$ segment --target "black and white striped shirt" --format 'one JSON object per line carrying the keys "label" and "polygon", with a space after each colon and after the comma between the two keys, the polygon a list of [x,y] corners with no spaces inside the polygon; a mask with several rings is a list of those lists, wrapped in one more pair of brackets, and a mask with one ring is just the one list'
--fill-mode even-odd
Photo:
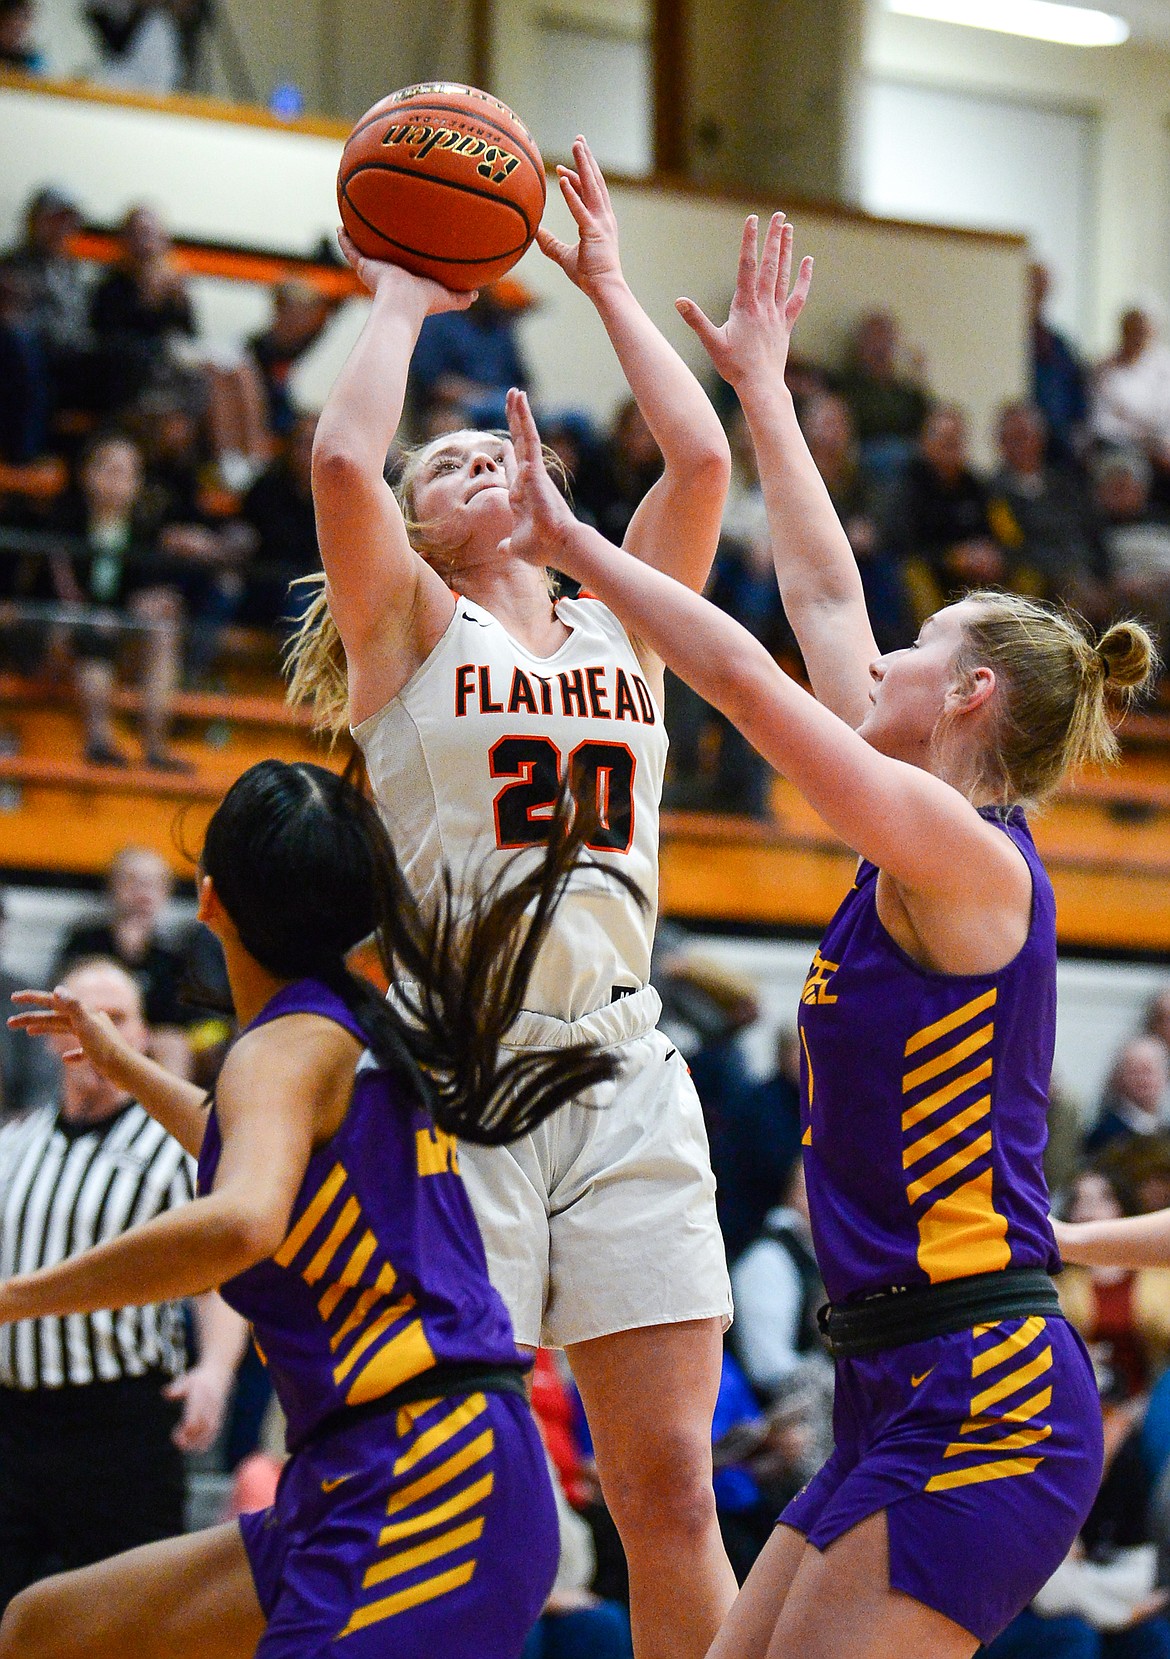
{"label": "black and white striped shirt", "polygon": [[[51,1106],[0,1129],[0,1280],[57,1264],[194,1197],[194,1165],[186,1152],[133,1101],[102,1122],[88,1127],[64,1123]],[[28,1390],[110,1381],[160,1370],[176,1376],[185,1366],[182,1305],[169,1303],[87,1314],[26,1320],[0,1327],[0,1387]]]}

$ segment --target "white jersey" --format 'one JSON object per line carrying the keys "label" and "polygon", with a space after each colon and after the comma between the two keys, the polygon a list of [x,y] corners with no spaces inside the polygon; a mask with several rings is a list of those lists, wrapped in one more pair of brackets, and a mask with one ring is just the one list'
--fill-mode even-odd
{"label": "white jersey", "polygon": [[573,631],[552,657],[534,656],[484,608],[458,596],[453,619],[435,648],[398,695],[353,730],[410,888],[424,904],[447,866],[457,883],[481,887],[523,848],[541,844],[563,774],[572,773],[578,793],[595,791],[600,827],[587,856],[626,873],[646,897],[645,911],[625,888],[586,868],[576,872],[531,977],[526,1006],[570,1022],[647,983],[657,900],[659,807],[667,750],[664,722],[627,635],[613,614],[597,599],[560,600],[555,613]]}

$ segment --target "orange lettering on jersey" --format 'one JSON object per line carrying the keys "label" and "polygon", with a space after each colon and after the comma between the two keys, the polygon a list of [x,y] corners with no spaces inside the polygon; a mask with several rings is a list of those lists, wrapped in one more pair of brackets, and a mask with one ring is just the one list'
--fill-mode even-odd
{"label": "orange lettering on jersey", "polygon": [[479,668],[480,713],[503,712],[503,703],[492,699],[491,691],[490,666],[484,665]]}
{"label": "orange lettering on jersey", "polygon": [[628,718],[636,723],[641,723],[641,718],[636,707],[628,679],[623,669],[619,666],[616,671],[616,697],[615,718],[620,721]]}
{"label": "orange lettering on jersey", "polygon": [[518,667],[514,667],[508,703],[508,713],[518,713],[522,708],[527,712],[534,714],[538,712],[535,696],[527,675]]}
{"label": "orange lettering on jersey", "polygon": [[468,698],[472,693],[474,685],[475,668],[474,664],[463,664],[456,668],[455,677],[455,717],[462,717],[466,715]]}
{"label": "orange lettering on jersey", "polygon": [[588,667],[585,672],[588,686],[590,709],[592,716],[599,719],[611,719],[612,715],[607,705],[608,692],[600,682],[603,678],[605,670],[602,666]]}
{"label": "orange lettering on jersey", "polygon": [[822,957],[818,949],[814,953],[812,965],[802,991],[801,1002],[806,1005],[821,1005],[835,1003],[838,999],[835,994],[830,994],[827,987],[831,976],[838,971],[839,965]]}

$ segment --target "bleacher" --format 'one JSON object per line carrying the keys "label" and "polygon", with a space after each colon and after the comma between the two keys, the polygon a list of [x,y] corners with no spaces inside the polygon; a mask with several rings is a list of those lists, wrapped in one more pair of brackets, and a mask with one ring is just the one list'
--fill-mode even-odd
{"label": "bleacher", "polygon": [[[116,771],[86,763],[72,697],[63,686],[7,674],[0,678],[0,870],[92,880],[129,836],[159,848],[179,874],[191,873],[174,837],[180,808],[194,842],[213,803],[242,768],[266,754],[321,757],[304,715],[286,707],[271,645],[228,630],[212,690],[182,691],[175,704],[175,749],[195,770],[175,775],[133,765]],[[1057,883],[1063,943],[1085,948],[1144,953],[1170,947],[1170,705],[1129,719],[1122,767],[1107,775],[1079,778],[1038,822],[1037,835]],[[831,248],[823,270],[832,305],[847,302],[850,283],[866,294],[912,259],[920,323],[943,391],[961,386],[978,410],[992,406],[994,381],[1011,383],[1018,299],[1026,251],[1018,240],[884,226],[853,213],[820,207],[804,219]],[[820,926],[851,877],[851,859],[789,787],[779,782],[772,824],[684,813],[664,816],[663,903],[667,915],[805,931]],[[272,143],[273,118],[225,110],[198,98],[163,107],[155,100],[89,93],[93,152],[79,165],[92,177],[135,132],[144,191],[165,202],[181,188],[177,155],[194,154],[214,123],[219,145],[237,144],[241,182],[251,192],[254,142]],[[316,223],[332,218],[331,203],[314,199],[299,227],[290,227],[281,246],[246,245],[232,237],[241,208],[225,209],[223,235],[208,234],[210,203],[203,199],[177,218],[176,263],[193,281],[214,288],[217,318],[231,314],[231,293],[250,296],[274,281],[295,274],[340,300],[357,290],[352,274],[291,248],[311,244]],[[618,183],[615,194],[632,227],[630,265],[658,310],[678,287],[677,274],[647,256],[649,248],[677,243],[681,213],[705,221],[706,237],[689,236],[700,279],[687,285],[702,298],[722,284],[725,251],[743,204]],[[545,302],[527,339],[539,374],[557,352],[556,374],[574,396],[603,400],[613,376],[588,345],[564,364],[563,327],[577,315],[545,265],[530,255],[523,274]],[[76,115],[80,91],[0,75],[0,112],[28,136],[6,190],[12,208],[33,176],[30,159],[63,98]],[[959,292],[978,285],[981,323],[966,341],[933,339],[932,291]],[[0,492],[43,499],[62,488],[63,470],[52,461],[0,472]],[[344,129],[318,121],[296,133],[305,179],[317,182]],[[115,249],[108,222],[89,225],[79,236],[77,252],[100,265]],[[807,341],[814,349],[833,340],[831,319],[810,314]],[[138,694],[121,689],[115,703],[121,719],[135,715]],[[348,324],[318,372],[321,379],[352,331]],[[255,213],[257,239],[271,233],[271,218]]]}

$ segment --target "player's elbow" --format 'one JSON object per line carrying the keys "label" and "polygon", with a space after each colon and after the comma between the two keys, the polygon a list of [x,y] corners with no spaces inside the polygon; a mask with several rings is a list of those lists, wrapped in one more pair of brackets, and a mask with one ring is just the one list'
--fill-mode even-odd
{"label": "player's elbow", "polygon": [[710,432],[705,431],[696,437],[694,450],[688,462],[696,485],[710,492],[725,496],[730,483],[732,462],[729,444],[721,426],[715,421]]}
{"label": "player's elbow", "polygon": [[279,1207],[257,1201],[234,1205],[224,1215],[220,1235],[225,1279],[273,1256],[283,1241],[287,1228],[287,1216],[279,1211]]}
{"label": "player's elbow", "polygon": [[319,501],[333,497],[339,500],[351,500],[356,487],[366,483],[373,476],[381,477],[381,469],[376,458],[356,438],[336,429],[324,431],[319,427],[313,446],[311,475],[314,498]]}

